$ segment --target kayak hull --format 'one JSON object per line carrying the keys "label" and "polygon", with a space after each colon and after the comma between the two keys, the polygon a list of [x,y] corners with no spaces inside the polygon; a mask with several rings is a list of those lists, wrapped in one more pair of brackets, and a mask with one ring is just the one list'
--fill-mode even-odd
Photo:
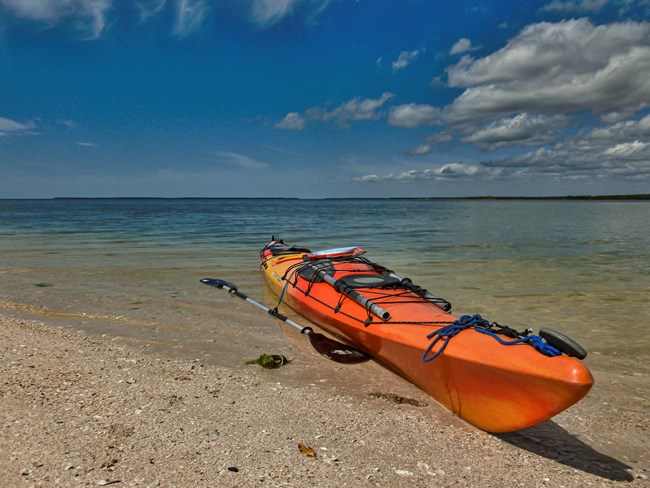
{"label": "kayak hull", "polygon": [[[326,331],[348,342],[396,372],[420,388],[453,413],[480,429],[491,432],[507,432],[527,428],[550,418],[583,398],[594,383],[592,375],[582,362],[569,356],[547,357],[528,344],[502,345],[495,338],[472,329],[464,330],[451,339],[442,353],[433,360],[425,361],[423,357],[432,340],[426,336],[453,322],[457,318],[408,289],[399,287],[380,290],[359,288],[358,292],[371,299],[375,298],[390,315],[390,319],[385,321],[373,316],[368,309],[338,291],[329,283],[304,278],[299,272],[310,255],[305,250],[274,255],[267,246],[262,252],[261,267],[268,287],[278,296],[282,296],[282,303]],[[333,260],[333,278],[338,280],[350,275],[382,274],[374,267],[359,263]],[[428,359],[439,350],[442,340],[426,354]]]}

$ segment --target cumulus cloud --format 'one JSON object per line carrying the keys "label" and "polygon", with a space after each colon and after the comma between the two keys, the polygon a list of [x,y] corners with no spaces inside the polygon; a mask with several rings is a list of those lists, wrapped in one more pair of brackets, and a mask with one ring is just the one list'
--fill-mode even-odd
{"label": "cumulus cloud", "polygon": [[430,169],[414,169],[405,171],[398,173],[393,173],[382,176],[374,174],[362,176],[353,180],[360,183],[368,183],[384,181],[411,182],[420,182],[424,180],[463,180],[475,179],[479,177],[487,179],[491,179],[499,174],[500,170],[496,168],[492,169],[475,164],[455,163],[448,163],[439,167]]}
{"label": "cumulus cloud", "polygon": [[290,130],[302,130],[306,128],[307,122],[299,113],[295,112],[290,112],[279,122],[275,124],[275,127],[279,129]]}
{"label": "cumulus cloud", "polygon": [[638,120],[633,120],[621,121],[609,126],[596,128],[590,132],[585,136],[584,140],[591,144],[597,143],[607,145],[616,144],[628,141],[632,139],[645,139],[650,140],[650,114]]}
{"label": "cumulus cloud", "polygon": [[432,143],[426,143],[411,149],[409,150],[408,150],[406,154],[410,156],[421,156],[427,154],[428,154],[434,151],[435,147]]}
{"label": "cumulus cloud", "polygon": [[[451,104],[443,108],[429,106],[405,105],[393,108],[388,123],[404,127],[415,127],[429,123],[443,126],[461,142],[471,144],[483,150],[492,150],[510,146],[530,147],[552,144],[567,135],[562,132],[570,123],[586,113],[599,114],[602,123],[623,123],[650,106],[650,26],[649,22],[623,22],[595,26],[587,18],[556,23],[538,23],[527,26],[501,49],[487,56],[475,59],[467,55],[447,70],[448,87],[465,89]],[[422,155],[432,151],[436,146],[428,142],[409,151],[410,155]],[[629,126],[616,125],[611,129],[620,131]],[[618,142],[632,142],[635,138]]]}
{"label": "cumulus cloud", "polygon": [[32,121],[24,122],[19,122],[8,118],[0,117],[0,137],[13,136],[24,135],[29,134],[33,134],[32,129],[36,128],[36,124]]}
{"label": "cumulus cloud", "polygon": [[388,121],[389,125],[400,127],[411,128],[426,125],[430,125],[440,121],[441,115],[440,109],[424,104],[420,104],[410,103],[392,107],[389,112]]}
{"label": "cumulus cloud", "polygon": [[[512,180],[522,178],[542,177],[563,180],[597,180],[603,178],[614,178],[637,181],[644,181],[650,179],[650,121],[650,115],[646,115],[638,120],[630,120],[582,132],[575,136],[550,145],[532,148],[526,152],[512,156],[481,161],[480,163],[451,163],[438,168],[412,170],[384,175],[373,174],[360,177],[354,180],[361,183],[389,180],[402,181],[413,181],[425,179],[459,178]],[[416,151],[425,154],[435,146],[431,142],[418,147]],[[439,138],[449,135],[444,132],[434,135]],[[501,127],[508,124],[496,124],[494,128]]]}
{"label": "cumulus cloud", "polygon": [[567,118],[561,115],[552,116],[537,114],[520,113],[513,117],[501,119],[470,133],[461,139],[464,142],[472,144],[483,150],[492,150],[506,146],[536,146],[548,144],[555,141],[559,133],[565,126]]}
{"label": "cumulus cloud", "polygon": [[231,152],[217,151],[211,151],[212,154],[218,157],[219,162],[225,163],[246,170],[260,170],[269,167],[268,163],[258,161],[247,156]]}
{"label": "cumulus cloud", "polygon": [[73,19],[86,34],[89,39],[95,39],[99,37],[106,26],[106,15],[112,4],[112,0],[0,0],[0,4],[3,5],[17,17],[42,22],[53,25],[58,23],[64,19]]}
{"label": "cumulus cloud", "polygon": [[551,175],[561,178],[575,178],[586,177],[595,178],[612,176],[625,178],[642,179],[650,178],[650,143],[646,142],[650,134],[650,115],[638,121],[631,121],[593,130],[587,133],[561,142],[551,147],[541,147],[515,157],[481,163],[485,166],[512,170],[514,167],[529,174],[540,174]]}
{"label": "cumulus cloud", "polygon": [[392,99],[395,95],[385,91],[378,100],[369,98],[363,99],[357,97],[344,103],[330,111],[319,109],[310,109],[308,112],[311,118],[325,122],[333,122],[340,126],[347,126],[350,121],[376,120],[380,118],[382,114],[379,111],[388,100]]}
{"label": "cumulus cloud", "polygon": [[426,143],[421,145],[406,152],[407,156],[422,156],[430,153],[437,149],[445,147],[446,143],[451,142],[454,136],[450,131],[443,131],[428,135],[425,139]]}
{"label": "cumulus cloud", "polygon": [[405,68],[409,65],[416,61],[421,51],[416,49],[412,51],[401,51],[397,59],[391,64],[391,68],[394,73]]}
{"label": "cumulus cloud", "polygon": [[449,87],[467,88],[446,110],[448,121],[461,121],[487,115],[523,112],[556,113],[571,113],[583,110],[595,112],[634,112],[650,105],[650,34],[650,23],[629,22],[595,26],[587,18],[556,23],[539,23],[528,26],[502,49],[484,58],[476,59],[466,56],[447,70]]}
{"label": "cumulus cloud", "polygon": [[549,176],[559,179],[576,179],[585,178],[596,179],[604,177],[616,177],[628,179],[642,180],[650,178],[650,144],[638,141],[623,144],[607,148],[591,148],[587,146],[581,146],[572,140],[549,148],[543,147],[515,157],[498,160],[486,161],[481,164],[486,167],[501,169],[505,174],[514,175],[536,175]]}
{"label": "cumulus cloud", "polygon": [[650,155],[650,151],[647,150],[650,148],[650,143],[638,141],[640,140],[635,141],[618,144],[605,150],[604,154],[605,156],[617,159],[641,159],[648,160]]}
{"label": "cumulus cloud", "polygon": [[326,108],[318,107],[313,107],[305,111],[304,116],[296,112],[291,112],[286,115],[283,120],[277,123],[275,127],[280,129],[301,130],[306,127],[307,122],[314,121],[319,121],[325,123],[330,123],[342,128],[348,128],[351,122],[355,122],[369,120],[377,120],[383,116],[382,108],[388,101],[394,97],[394,94],[386,92],[376,99],[356,97],[330,110]]}
{"label": "cumulus cloud", "polygon": [[471,40],[466,38],[461,38],[451,47],[450,54],[453,55],[460,54],[480,49],[480,47],[476,46],[472,46]]}

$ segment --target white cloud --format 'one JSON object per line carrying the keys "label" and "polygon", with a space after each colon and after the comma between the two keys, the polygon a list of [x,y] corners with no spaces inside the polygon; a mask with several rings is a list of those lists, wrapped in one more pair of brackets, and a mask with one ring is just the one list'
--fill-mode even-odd
{"label": "white cloud", "polygon": [[554,142],[566,123],[566,117],[559,115],[551,116],[536,114],[520,113],[513,117],[503,119],[493,122],[486,126],[474,131],[462,138],[462,142],[471,143],[484,150],[492,150],[506,146],[538,146]]}
{"label": "white cloud", "polygon": [[[636,120],[625,121],[583,132],[554,144],[535,148],[518,155],[483,161],[479,163],[450,163],[439,168],[423,170],[412,170],[380,176],[375,174],[359,178],[356,182],[366,182],[390,180],[408,181],[420,179],[462,178],[471,179],[492,179],[511,180],[525,178],[550,178],[558,180],[588,180],[595,181],[605,178],[613,178],[639,182],[650,180],[650,114]],[[434,140],[411,151],[410,155],[419,155],[426,154],[434,149]],[[450,135],[447,131],[430,136],[430,138],[440,140]],[[494,124],[494,129],[501,128],[508,130],[508,123]],[[495,136],[496,140],[500,140],[502,136]]]}
{"label": "white cloud", "polygon": [[464,55],[461,61],[447,70],[449,86],[467,88],[446,110],[449,122],[460,121],[488,115],[524,112],[559,113],[571,113],[582,110],[597,112],[627,112],[639,110],[650,105],[650,30],[650,23],[629,22],[595,26],[587,18],[557,23],[541,23],[528,26],[502,49],[479,60]]}
{"label": "white cloud", "polygon": [[503,169],[529,175],[539,174],[550,175],[560,178],[586,178],[617,177],[631,179],[650,179],[650,144],[641,139],[623,140],[635,135],[645,135],[646,141],[650,132],[650,115],[638,122],[618,124],[608,128],[601,128],[559,143],[551,147],[542,147],[514,157],[484,162],[484,166]]}
{"label": "white cloud", "polygon": [[605,150],[603,154],[608,157],[619,159],[633,159],[642,158],[648,160],[650,155],[650,151],[647,150],[650,148],[650,143],[640,141],[636,140],[636,141],[618,144]]}
{"label": "white cloud", "polygon": [[[595,26],[585,19],[554,23],[541,23],[528,26],[503,48],[484,58],[476,59],[466,56],[448,70],[449,86],[466,89],[451,105],[441,110],[440,121],[433,118],[431,122],[448,124],[447,132],[455,134],[461,142],[473,144],[486,151],[509,146],[538,146],[557,142],[571,119],[585,112],[601,113],[603,122],[624,121],[640,110],[650,107],[650,30],[650,23],[629,22]],[[403,121],[395,117],[388,122],[409,128],[421,125],[416,117],[409,118],[405,109]],[[433,146],[426,144],[409,151],[411,155],[426,154]],[[405,105],[392,109],[391,114],[397,116]],[[428,113],[434,114],[435,108],[428,106]]]}
{"label": "white cloud", "polygon": [[438,148],[442,148],[446,143],[451,142],[454,136],[450,131],[443,131],[441,132],[436,132],[425,137],[425,144],[423,144],[406,152],[407,156],[420,156],[431,153]]}
{"label": "white cloud", "polygon": [[204,23],[210,10],[210,2],[207,0],[172,0],[168,2],[167,0],[143,0],[135,3],[140,13],[140,18],[141,22],[145,22],[155,16],[160,14],[169,4],[174,10],[174,22],[172,32],[175,36],[182,38],[190,36],[200,30]]}
{"label": "white cloud", "polygon": [[331,123],[343,128],[348,128],[351,122],[356,122],[370,120],[376,120],[380,118],[384,115],[381,109],[387,102],[396,95],[386,92],[376,99],[356,97],[346,102],[331,110],[320,107],[314,107],[307,109],[303,115],[296,112],[291,112],[286,115],[284,119],[276,124],[276,128],[284,129],[303,130],[306,126],[307,122],[319,121],[325,123]]}
{"label": "white cloud", "polygon": [[180,37],[186,37],[197,31],[201,26],[205,18],[208,11],[208,6],[206,0],[177,0],[176,7],[176,18],[173,33]]}
{"label": "white cloud", "polygon": [[275,127],[279,129],[290,130],[304,130],[307,124],[307,122],[299,113],[295,112],[289,112],[282,120],[275,124]]}
{"label": "white cloud", "polygon": [[598,12],[602,9],[607,2],[607,0],[568,0],[564,1],[558,0],[554,0],[547,4],[540,10],[547,12],[557,12],[565,14],[575,12],[579,13]]}
{"label": "white cloud", "polygon": [[597,128],[590,132],[584,139],[591,144],[595,144],[606,145],[617,144],[638,138],[643,139],[650,140],[650,114],[639,120],[630,120],[618,122],[610,126],[606,127]]}
{"label": "white cloud", "polygon": [[59,124],[64,125],[69,128],[71,129],[75,129],[79,127],[78,123],[75,122],[75,121],[63,119],[58,119],[57,122]]}
{"label": "white cloud", "polygon": [[97,147],[95,143],[90,142],[78,141],[76,144],[83,147]]}
{"label": "white cloud", "polygon": [[[108,15],[115,4],[121,5],[114,0],[0,0],[0,6],[4,6],[11,14],[17,17],[47,24],[51,26],[69,21],[76,29],[83,31],[85,39],[98,39],[108,26]],[[174,9],[174,21],[172,33],[179,37],[187,37],[197,32],[203,25],[214,3],[207,0],[138,0],[133,3],[142,23],[163,13],[168,9]],[[249,20],[264,28],[270,27],[294,12],[300,6],[305,5],[301,12],[305,22],[312,23],[329,5],[331,0],[244,0],[236,2],[243,11],[249,11]]]}
{"label": "white cloud", "polygon": [[353,180],[360,183],[370,183],[383,181],[412,182],[419,182],[425,180],[469,180],[478,178],[491,179],[498,175],[502,170],[498,168],[487,168],[483,166],[475,164],[455,163],[448,163],[439,167],[430,169],[415,169],[399,172],[401,173],[391,173],[384,176],[373,174],[362,176]]}
{"label": "white cloud", "polygon": [[472,46],[471,40],[466,38],[461,38],[453,45],[450,51],[450,55],[460,54],[471,51],[474,51],[480,49],[480,47]]}
{"label": "white cloud", "polygon": [[264,28],[272,26],[294,12],[300,5],[308,5],[308,10],[305,14],[305,19],[307,23],[314,23],[316,19],[329,5],[332,0],[249,0],[251,4],[251,20],[255,23]]}
{"label": "white cloud", "polygon": [[262,26],[269,26],[274,24],[293,11],[294,7],[302,0],[252,0],[252,10],[251,15],[254,22]]}
{"label": "white cloud", "polygon": [[440,121],[441,115],[440,109],[424,104],[419,104],[411,103],[392,107],[389,113],[388,120],[388,124],[394,126],[407,128],[411,128],[426,125],[430,125]]}
{"label": "white cloud", "polygon": [[217,156],[219,161],[245,170],[260,170],[269,167],[268,163],[258,161],[247,156],[231,152],[217,151],[211,151],[213,155]]}
{"label": "white cloud", "polygon": [[316,117],[325,122],[333,121],[340,125],[345,125],[350,121],[376,120],[382,116],[379,111],[388,100],[392,99],[395,95],[388,92],[384,92],[379,99],[372,99],[368,98],[364,99],[357,97],[346,102],[331,111],[316,111]]}
{"label": "white cloud", "polygon": [[407,152],[407,155],[412,156],[420,156],[431,153],[435,148],[434,144],[426,143],[412,149]]}
{"label": "white cloud", "polygon": [[2,117],[0,117],[0,137],[5,136],[18,135],[33,134],[32,129],[36,128],[36,124],[32,121],[24,122],[18,122],[14,120]]}
{"label": "white cloud", "polygon": [[88,39],[95,39],[99,37],[106,26],[106,14],[112,5],[112,0],[0,0],[0,2],[18,17],[50,24],[56,24],[64,19],[73,18],[87,34]]}
{"label": "white cloud", "polygon": [[[445,108],[416,104],[403,104],[390,108],[387,121],[389,125],[412,128],[428,125],[440,125],[442,130],[425,138],[422,144],[408,151],[408,155],[421,156],[431,153],[445,143],[471,144],[483,150],[495,150],[507,147],[524,147],[533,148],[525,152],[475,163],[456,162],[429,169],[415,169],[383,175],[369,172],[355,181],[362,182],[391,181],[415,181],[429,179],[493,179],[548,178],[560,180],[579,180],[602,181],[606,178],[642,182],[650,178],[650,22],[621,22],[595,26],[587,18],[553,23],[540,23],[527,26],[501,49],[477,60],[467,55],[447,70],[449,88],[464,88],[464,92]],[[601,125],[593,129],[582,128],[586,113],[600,116],[588,122]],[[456,44],[454,51],[458,53],[471,48],[471,41]],[[581,3],[583,8],[597,8],[597,4]]]}
{"label": "white cloud", "polygon": [[398,59],[393,62],[391,66],[394,73],[405,68],[409,65],[416,61],[420,51],[416,49],[412,51],[403,51],[399,54]]}
{"label": "white cloud", "polygon": [[366,175],[358,178],[353,181],[363,182],[363,183],[367,182],[371,182],[380,181],[381,177],[375,174],[369,174],[371,175]]}
{"label": "white cloud", "polygon": [[160,13],[166,4],[166,0],[149,0],[145,2],[136,2],[136,6],[140,11],[140,20],[145,21],[151,17]]}

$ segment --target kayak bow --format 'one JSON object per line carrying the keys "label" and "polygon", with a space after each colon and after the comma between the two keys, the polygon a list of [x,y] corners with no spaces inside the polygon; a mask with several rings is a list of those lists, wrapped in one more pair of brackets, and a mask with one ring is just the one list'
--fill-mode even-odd
{"label": "kayak bow", "polygon": [[[452,412],[480,429],[491,432],[507,432],[526,428],[548,419],[572,405],[585,396],[593,384],[591,373],[582,362],[561,352],[538,336],[530,336],[499,325],[451,315],[451,304],[362,256],[364,252],[358,248],[341,248],[313,253],[308,249],[289,246],[275,236],[261,251],[261,267],[267,284],[283,303],[324,330],[339,337],[392,369],[419,387]],[[547,328],[545,336],[559,342],[564,336]],[[514,333],[515,341],[504,335]],[[377,309],[386,313],[378,316]],[[554,358],[545,354],[557,354]]]}

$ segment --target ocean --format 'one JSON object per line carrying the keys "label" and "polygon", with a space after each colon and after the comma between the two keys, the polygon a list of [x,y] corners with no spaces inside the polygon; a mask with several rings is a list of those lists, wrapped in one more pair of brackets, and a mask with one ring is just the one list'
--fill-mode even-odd
{"label": "ocean", "polygon": [[[259,250],[277,233],[287,242],[316,250],[355,245],[367,250],[367,256],[453,303],[455,315],[480,313],[483,317],[518,329],[548,327],[564,332],[593,354],[647,362],[650,349],[650,203],[638,201],[531,200],[408,200],[188,199],[55,199],[51,200],[0,200],[0,307],[6,314],[42,320],[89,334],[124,340],[139,347],[157,349],[170,356],[189,357],[224,365],[240,365],[264,352],[279,352],[298,357],[305,354],[303,339],[258,309],[198,281],[206,276],[235,282],[241,291],[273,307],[277,300],[265,288],[259,270]],[[305,321],[288,312],[295,321]]]}

